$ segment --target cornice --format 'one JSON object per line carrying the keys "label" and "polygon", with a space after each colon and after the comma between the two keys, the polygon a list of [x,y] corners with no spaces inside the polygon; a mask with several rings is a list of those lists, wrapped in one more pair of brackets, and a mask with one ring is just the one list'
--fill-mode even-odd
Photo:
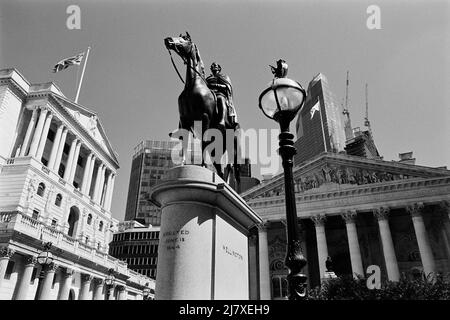
{"label": "cornice", "polygon": [[[349,198],[357,196],[373,196],[378,194],[389,193],[400,191],[413,191],[421,188],[440,187],[450,187],[450,177],[442,177],[438,178],[401,180],[375,184],[373,185],[359,185],[355,187],[325,192],[317,192],[306,194],[296,194],[296,203],[310,203],[321,202],[325,200],[336,200],[344,198]],[[284,195],[269,197],[252,199],[248,201],[249,206],[255,209],[270,206],[284,206],[285,200]]]}
{"label": "cornice", "polygon": [[[405,164],[374,159],[370,159],[342,154],[326,153],[322,153],[301,166],[294,168],[294,179],[296,182],[301,180],[317,184],[310,186],[305,190],[302,190],[301,193],[313,191],[325,182],[325,177],[321,170],[327,168],[332,170],[335,175],[339,168],[341,172],[345,171],[346,177],[348,174],[347,169],[351,171],[351,175],[353,179],[365,179],[369,177],[363,174],[371,175],[376,174],[375,180],[370,182],[356,181],[339,183],[340,186],[345,188],[354,186],[371,185],[378,184],[378,178],[382,180],[425,178],[450,176],[450,170],[432,168]],[[269,181],[256,186],[242,194],[242,197],[248,201],[257,197],[264,196],[265,193],[280,193],[284,187],[284,175],[281,173],[273,178]]]}

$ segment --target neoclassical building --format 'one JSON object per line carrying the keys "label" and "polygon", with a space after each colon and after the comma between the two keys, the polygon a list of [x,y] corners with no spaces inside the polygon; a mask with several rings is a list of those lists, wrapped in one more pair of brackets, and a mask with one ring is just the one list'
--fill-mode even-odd
{"label": "neoclassical building", "polygon": [[[2,69],[0,73],[0,299],[142,299],[143,289],[147,287],[155,288],[153,280],[127,268],[127,264],[109,255],[109,244],[119,222],[111,216],[111,202],[116,174],[119,167],[118,161],[100,121],[95,113],[65,97],[54,83],[31,84],[15,69]],[[45,243],[52,243],[50,251],[54,258],[53,264],[46,266],[39,265],[36,260]],[[110,279],[114,278],[110,285],[105,285],[105,279]]]}
{"label": "neoclassical building", "polygon": [[[434,168],[416,165],[411,161],[387,161],[337,153],[323,152],[294,167],[297,210],[302,236],[303,250],[308,262],[304,270],[308,278],[310,288],[319,285],[323,279],[326,270],[325,261],[329,255],[332,259],[334,272],[338,275],[366,275],[367,266],[376,265],[381,269],[382,280],[398,280],[401,276],[412,277],[432,273],[450,273],[450,171],[445,168]],[[265,222],[257,231],[257,236],[253,237],[251,250],[256,258],[253,297],[264,299],[284,299],[287,293],[286,269],[284,263],[286,248],[284,178],[281,174],[243,193],[243,197]]]}

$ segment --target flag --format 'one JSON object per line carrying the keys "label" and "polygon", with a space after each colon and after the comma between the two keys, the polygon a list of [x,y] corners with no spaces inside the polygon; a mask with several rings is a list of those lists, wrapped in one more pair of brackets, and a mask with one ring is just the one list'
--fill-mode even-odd
{"label": "flag", "polygon": [[60,61],[54,66],[53,71],[55,73],[59,71],[63,70],[67,68],[71,65],[80,65],[82,60],[84,56],[84,52],[82,52],[75,56],[68,58],[64,59]]}
{"label": "flag", "polygon": [[311,120],[312,119],[316,111],[319,111],[320,113],[320,100],[318,99],[317,103],[312,107],[310,111],[311,116]]}

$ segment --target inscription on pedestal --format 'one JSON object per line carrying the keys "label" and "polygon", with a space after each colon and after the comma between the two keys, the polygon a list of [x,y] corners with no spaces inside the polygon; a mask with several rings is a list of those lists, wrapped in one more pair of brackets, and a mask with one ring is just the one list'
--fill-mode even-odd
{"label": "inscription on pedestal", "polygon": [[233,250],[227,246],[226,245],[222,245],[222,250],[229,255],[239,260],[243,260],[243,255]]}
{"label": "inscription on pedestal", "polygon": [[189,238],[189,230],[184,229],[180,229],[180,230],[167,231],[163,233],[162,238],[163,242],[166,247],[167,250],[175,250],[180,248],[180,244],[181,242],[185,242],[185,240]]}

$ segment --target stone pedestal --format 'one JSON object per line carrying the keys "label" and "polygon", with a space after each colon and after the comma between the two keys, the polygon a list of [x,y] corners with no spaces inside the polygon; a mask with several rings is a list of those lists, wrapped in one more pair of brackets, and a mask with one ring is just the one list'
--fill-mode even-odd
{"label": "stone pedestal", "polygon": [[165,179],[152,190],[151,199],[161,206],[161,226],[158,253],[158,261],[156,285],[156,300],[200,299],[205,300],[238,299],[249,299],[248,231],[252,227],[262,221],[237,193],[232,189],[216,174],[206,168],[190,165],[186,165],[174,168],[167,172]]}

